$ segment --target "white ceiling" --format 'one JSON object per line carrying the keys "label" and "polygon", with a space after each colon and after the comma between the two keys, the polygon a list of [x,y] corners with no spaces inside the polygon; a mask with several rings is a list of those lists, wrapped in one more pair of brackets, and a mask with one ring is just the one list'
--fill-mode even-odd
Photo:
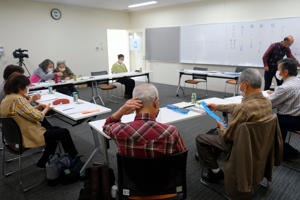
{"label": "white ceiling", "polygon": [[151,1],[153,0],[26,0],[29,1],[34,1],[43,2],[54,3],[70,5],[77,6],[85,7],[98,8],[112,10],[125,11],[129,12],[143,10],[162,7],[188,3],[200,1],[205,1],[203,0],[156,0],[157,4],[150,5],[134,8],[128,8],[129,5],[147,2]]}

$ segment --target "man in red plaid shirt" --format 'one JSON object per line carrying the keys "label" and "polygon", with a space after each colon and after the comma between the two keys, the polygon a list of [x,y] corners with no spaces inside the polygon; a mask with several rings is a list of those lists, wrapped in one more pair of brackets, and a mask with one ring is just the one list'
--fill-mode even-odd
{"label": "man in red plaid shirt", "polygon": [[[176,127],[171,125],[167,125],[156,122],[156,118],[159,112],[158,92],[155,86],[150,84],[144,84],[134,88],[133,95],[134,98],[128,101],[115,113],[111,117],[107,118],[105,125],[103,127],[103,131],[115,141],[119,149],[120,154],[138,157],[159,157],[173,154],[187,150],[180,135]],[[135,121],[127,123],[122,123],[121,119],[123,115],[129,114],[136,110]]]}

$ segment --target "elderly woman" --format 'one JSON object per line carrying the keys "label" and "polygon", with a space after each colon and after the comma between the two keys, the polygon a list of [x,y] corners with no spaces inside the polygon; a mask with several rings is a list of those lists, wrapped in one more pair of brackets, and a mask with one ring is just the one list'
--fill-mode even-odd
{"label": "elderly woman", "polygon": [[[59,72],[64,74],[59,78],[66,81],[73,78],[74,73],[70,70],[70,68],[65,65],[65,60],[61,60],[57,62],[57,66],[54,70],[53,73]],[[72,96],[72,93],[77,91],[74,85],[72,84],[68,85],[66,85],[58,87],[57,90],[62,93],[67,95]]]}
{"label": "elderly woman", "polygon": [[64,74],[61,72],[55,73],[51,73],[53,72],[53,68],[54,64],[51,60],[47,59],[45,60],[44,60],[34,72],[31,76],[30,78],[30,82],[32,83],[36,83],[40,81],[43,81],[50,80],[56,77],[60,77]]}
{"label": "elderly woman", "polygon": [[57,141],[61,141],[61,143],[66,153],[67,153],[73,158],[78,154],[68,130],[57,127],[42,127],[40,123],[44,118],[45,114],[50,110],[51,110],[50,105],[39,104],[38,106],[32,107],[27,99],[28,95],[28,91],[30,83],[29,79],[25,76],[20,74],[12,74],[8,79],[5,84],[4,89],[6,95],[0,106],[0,115],[3,117],[10,117],[14,119],[18,125],[21,131],[23,140],[23,148],[31,148],[38,147],[46,145],[45,149],[41,158],[37,163],[37,167],[45,168],[45,165],[50,156],[54,154],[57,146]]}

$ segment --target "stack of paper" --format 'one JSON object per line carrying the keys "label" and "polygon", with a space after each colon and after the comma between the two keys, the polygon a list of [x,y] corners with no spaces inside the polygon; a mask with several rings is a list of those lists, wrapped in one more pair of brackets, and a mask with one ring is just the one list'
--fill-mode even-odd
{"label": "stack of paper", "polygon": [[176,104],[171,104],[178,107],[179,108],[183,108],[192,106],[195,104],[185,102],[181,102]]}

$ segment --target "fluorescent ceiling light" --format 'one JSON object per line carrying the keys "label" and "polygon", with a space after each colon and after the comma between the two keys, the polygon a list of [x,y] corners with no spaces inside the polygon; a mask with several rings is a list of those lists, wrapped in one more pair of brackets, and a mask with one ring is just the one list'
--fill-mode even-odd
{"label": "fluorescent ceiling light", "polygon": [[127,7],[131,8],[143,6],[154,4],[158,3],[155,1],[149,1],[151,2],[148,2],[137,4],[130,5]]}

